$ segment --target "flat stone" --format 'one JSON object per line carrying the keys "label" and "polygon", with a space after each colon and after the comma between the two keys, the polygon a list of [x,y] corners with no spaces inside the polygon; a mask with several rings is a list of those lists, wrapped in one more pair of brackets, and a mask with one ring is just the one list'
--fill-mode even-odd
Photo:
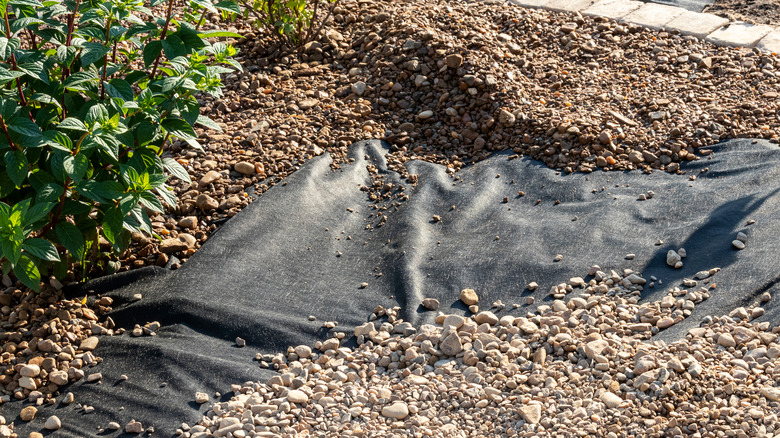
{"label": "flat stone", "polygon": [[302,391],[298,390],[290,390],[287,394],[287,401],[294,403],[304,403],[308,402],[309,398],[307,394]]}
{"label": "flat stone", "polygon": [[745,243],[739,240],[734,240],[733,239],[732,244],[736,249],[741,250],[745,248]]}
{"label": "flat stone", "polygon": [[235,171],[244,175],[254,175],[256,171],[255,164],[244,161],[242,161],[235,164],[234,167]]}
{"label": "flat stone", "polygon": [[32,391],[37,389],[37,386],[33,377],[22,377],[18,379],[18,383],[21,388],[27,389]]}
{"label": "flat stone", "polygon": [[761,394],[766,398],[772,401],[780,401],[780,388],[772,387],[765,387],[761,389]]}
{"label": "flat stone", "polygon": [[742,22],[733,22],[728,25],[721,28],[713,32],[704,39],[707,41],[721,46],[742,47],[754,47],[764,37],[774,30],[773,27],[765,25],[758,25]]}
{"label": "flat stone", "polygon": [[166,254],[170,254],[186,250],[188,247],[187,243],[177,238],[168,238],[159,243],[159,251]]}
{"label": "flat stone", "polygon": [[186,229],[193,229],[197,228],[198,222],[198,218],[195,216],[187,216],[179,220],[178,225],[180,227]]}
{"label": "flat stone", "polygon": [[646,3],[646,4],[622,18],[627,22],[632,23],[653,29],[660,29],[673,19],[685,12],[685,9],[671,6],[653,3]]}
{"label": "flat stone", "polygon": [[216,171],[213,170],[208,172],[201,178],[199,182],[201,186],[205,186],[217,181],[222,178],[222,174]]}
{"label": "flat stone", "polygon": [[660,329],[664,329],[674,325],[675,321],[673,318],[667,317],[663,317],[657,321],[656,326]]}
{"label": "flat stone", "polygon": [[460,328],[465,323],[466,319],[465,317],[458,315],[447,315],[442,323],[443,329],[450,328],[450,327],[456,329]]}
{"label": "flat stone", "polygon": [[98,337],[92,336],[81,341],[80,345],[79,346],[79,350],[86,351],[90,351],[94,350],[97,346],[99,342],[99,341]]}
{"label": "flat stone", "polygon": [[594,4],[597,0],[548,0],[548,2],[542,6],[543,9],[555,11],[560,12],[573,12],[580,11],[589,7]]}
{"label": "flat stone", "polygon": [[462,55],[458,54],[450,54],[445,58],[445,62],[447,66],[451,68],[456,69],[462,65],[463,59]]}
{"label": "flat stone", "polygon": [[602,351],[609,346],[607,341],[599,339],[600,340],[595,340],[587,343],[584,348],[586,356],[591,359],[595,359],[595,357],[601,355]]}
{"label": "flat stone", "polygon": [[602,394],[600,398],[603,403],[607,406],[607,408],[613,409],[618,407],[624,402],[621,398],[615,394],[607,391]]}
{"label": "flat stone", "polygon": [[537,404],[530,404],[519,407],[519,412],[522,417],[527,423],[534,424],[538,424],[541,419],[541,415],[542,411],[541,409],[541,405]]}
{"label": "flat stone", "polygon": [[774,30],[762,38],[756,45],[757,48],[761,50],[777,54],[780,53],[780,30]]}
{"label": "flat stone", "polygon": [[28,364],[21,368],[19,372],[21,376],[26,377],[35,377],[39,375],[41,371],[40,367],[38,365]]}
{"label": "flat stone", "polygon": [[617,20],[622,18],[641,7],[644,3],[632,0],[602,0],[581,11],[582,15],[600,16]]}
{"label": "flat stone", "polygon": [[390,405],[384,406],[382,409],[382,415],[386,417],[395,419],[399,420],[404,418],[409,415],[409,411],[407,405],[402,402],[398,401]]}
{"label": "flat stone", "polygon": [[711,33],[729,23],[728,19],[712,14],[689,11],[684,12],[665,24],[666,30],[676,30],[685,35],[690,35],[702,39]]}

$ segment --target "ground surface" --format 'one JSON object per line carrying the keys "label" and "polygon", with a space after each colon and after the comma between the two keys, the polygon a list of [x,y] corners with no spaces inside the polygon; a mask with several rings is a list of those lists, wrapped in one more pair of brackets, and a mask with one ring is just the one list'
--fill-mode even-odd
{"label": "ground surface", "polygon": [[733,21],[744,21],[759,24],[780,25],[780,3],[776,0],[715,0],[713,4],[705,8],[704,12],[712,13],[718,15],[728,18]]}

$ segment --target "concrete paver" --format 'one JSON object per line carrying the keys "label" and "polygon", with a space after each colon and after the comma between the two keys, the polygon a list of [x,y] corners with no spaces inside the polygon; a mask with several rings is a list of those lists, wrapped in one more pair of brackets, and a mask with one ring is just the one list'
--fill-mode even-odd
{"label": "concrete paver", "polygon": [[541,8],[551,0],[509,0],[509,3],[523,7],[534,8]]}
{"label": "concrete paver", "polygon": [[665,25],[686,11],[682,8],[652,3],[647,3],[635,11],[630,13],[622,19],[627,22],[637,24],[653,29],[660,29],[665,27]]}
{"label": "concrete paver", "polygon": [[780,30],[776,29],[768,34],[757,43],[756,47],[762,50],[775,53],[780,54]]}
{"label": "concrete paver", "polygon": [[597,0],[549,0],[542,8],[555,11],[566,12],[573,12],[580,11],[589,7],[594,4]]}
{"label": "concrete paver", "polygon": [[763,25],[756,25],[743,22],[733,22],[728,25],[713,32],[704,39],[718,45],[724,46],[741,47],[753,47],[764,37],[774,30],[774,27]]}
{"label": "concrete paver", "polygon": [[644,3],[632,0],[601,0],[581,12],[585,15],[600,16],[617,20],[640,8]]}
{"label": "concrete paver", "polygon": [[724,26],[729,23],[728,19],[711,14],[686,11],[681,14],[665,25],[666,30],[676,30],[685,35],[691,35],[696,37],[702,39],[714,31]]}

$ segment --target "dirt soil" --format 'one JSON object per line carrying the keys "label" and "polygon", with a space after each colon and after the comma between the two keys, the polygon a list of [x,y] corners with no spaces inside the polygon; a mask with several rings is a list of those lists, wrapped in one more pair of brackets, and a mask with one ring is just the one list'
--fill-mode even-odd
{"label": "dirt soil", "polygon": [[776,0],[716,0],[713,4],[705,8],[704,12],[710,13],[725,17],[735,22],[735,20],[758,24],[780,25],[780,3]]}

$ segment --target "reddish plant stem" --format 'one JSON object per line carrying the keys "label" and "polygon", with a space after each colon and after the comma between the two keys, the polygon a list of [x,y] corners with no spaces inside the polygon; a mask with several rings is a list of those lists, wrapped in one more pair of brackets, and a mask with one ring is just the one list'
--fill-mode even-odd
{"label": "reddish plant stem", "polygon": [[[72,37],[75,21],[75,17],[80,5],[81,0],[75,0],[75,4],[74,8],[73,13],[69,15],[68,20],[68,32],[66,38],[66,48],[70,46],[72,41]],[[70,65],[62,65],[62,75],[61,80],[64,82],[70,74]],[[66,117],[66,112],[65,97],[66,93],[63,90],[62,100],[61,104],[62,108],[61,120],[64,120]]]}
{"label": "reddish plant stem", "polygon": [[[166,21],[162,30],[160,41],[163,41],[165,38],[172,14],[173,0],[169,0],[168,5],[166,16]],[[156,58],[150,76],[150,81],[153,81],[162,55],[160,52]]]}
{"label": "reddish plant stem", "polygon": [[[105,84],[107,77],[108,53],[105,53],[103,61],[104,61],[103,72],[101,82],[101,89],[100,98],[102,102],[105,97]],[[106,23],[106,32],[105,41],[108,42],[110,35],[111,16]]]}
{"label": "reddish plant stem", "polygon": [[18,149],[16,145],[15,146],[10,136],[6,125],[4,120],[1,116],[0,118],[0,128],[3,132],[9,144],[9,146],[12,150],[16,150]]}

